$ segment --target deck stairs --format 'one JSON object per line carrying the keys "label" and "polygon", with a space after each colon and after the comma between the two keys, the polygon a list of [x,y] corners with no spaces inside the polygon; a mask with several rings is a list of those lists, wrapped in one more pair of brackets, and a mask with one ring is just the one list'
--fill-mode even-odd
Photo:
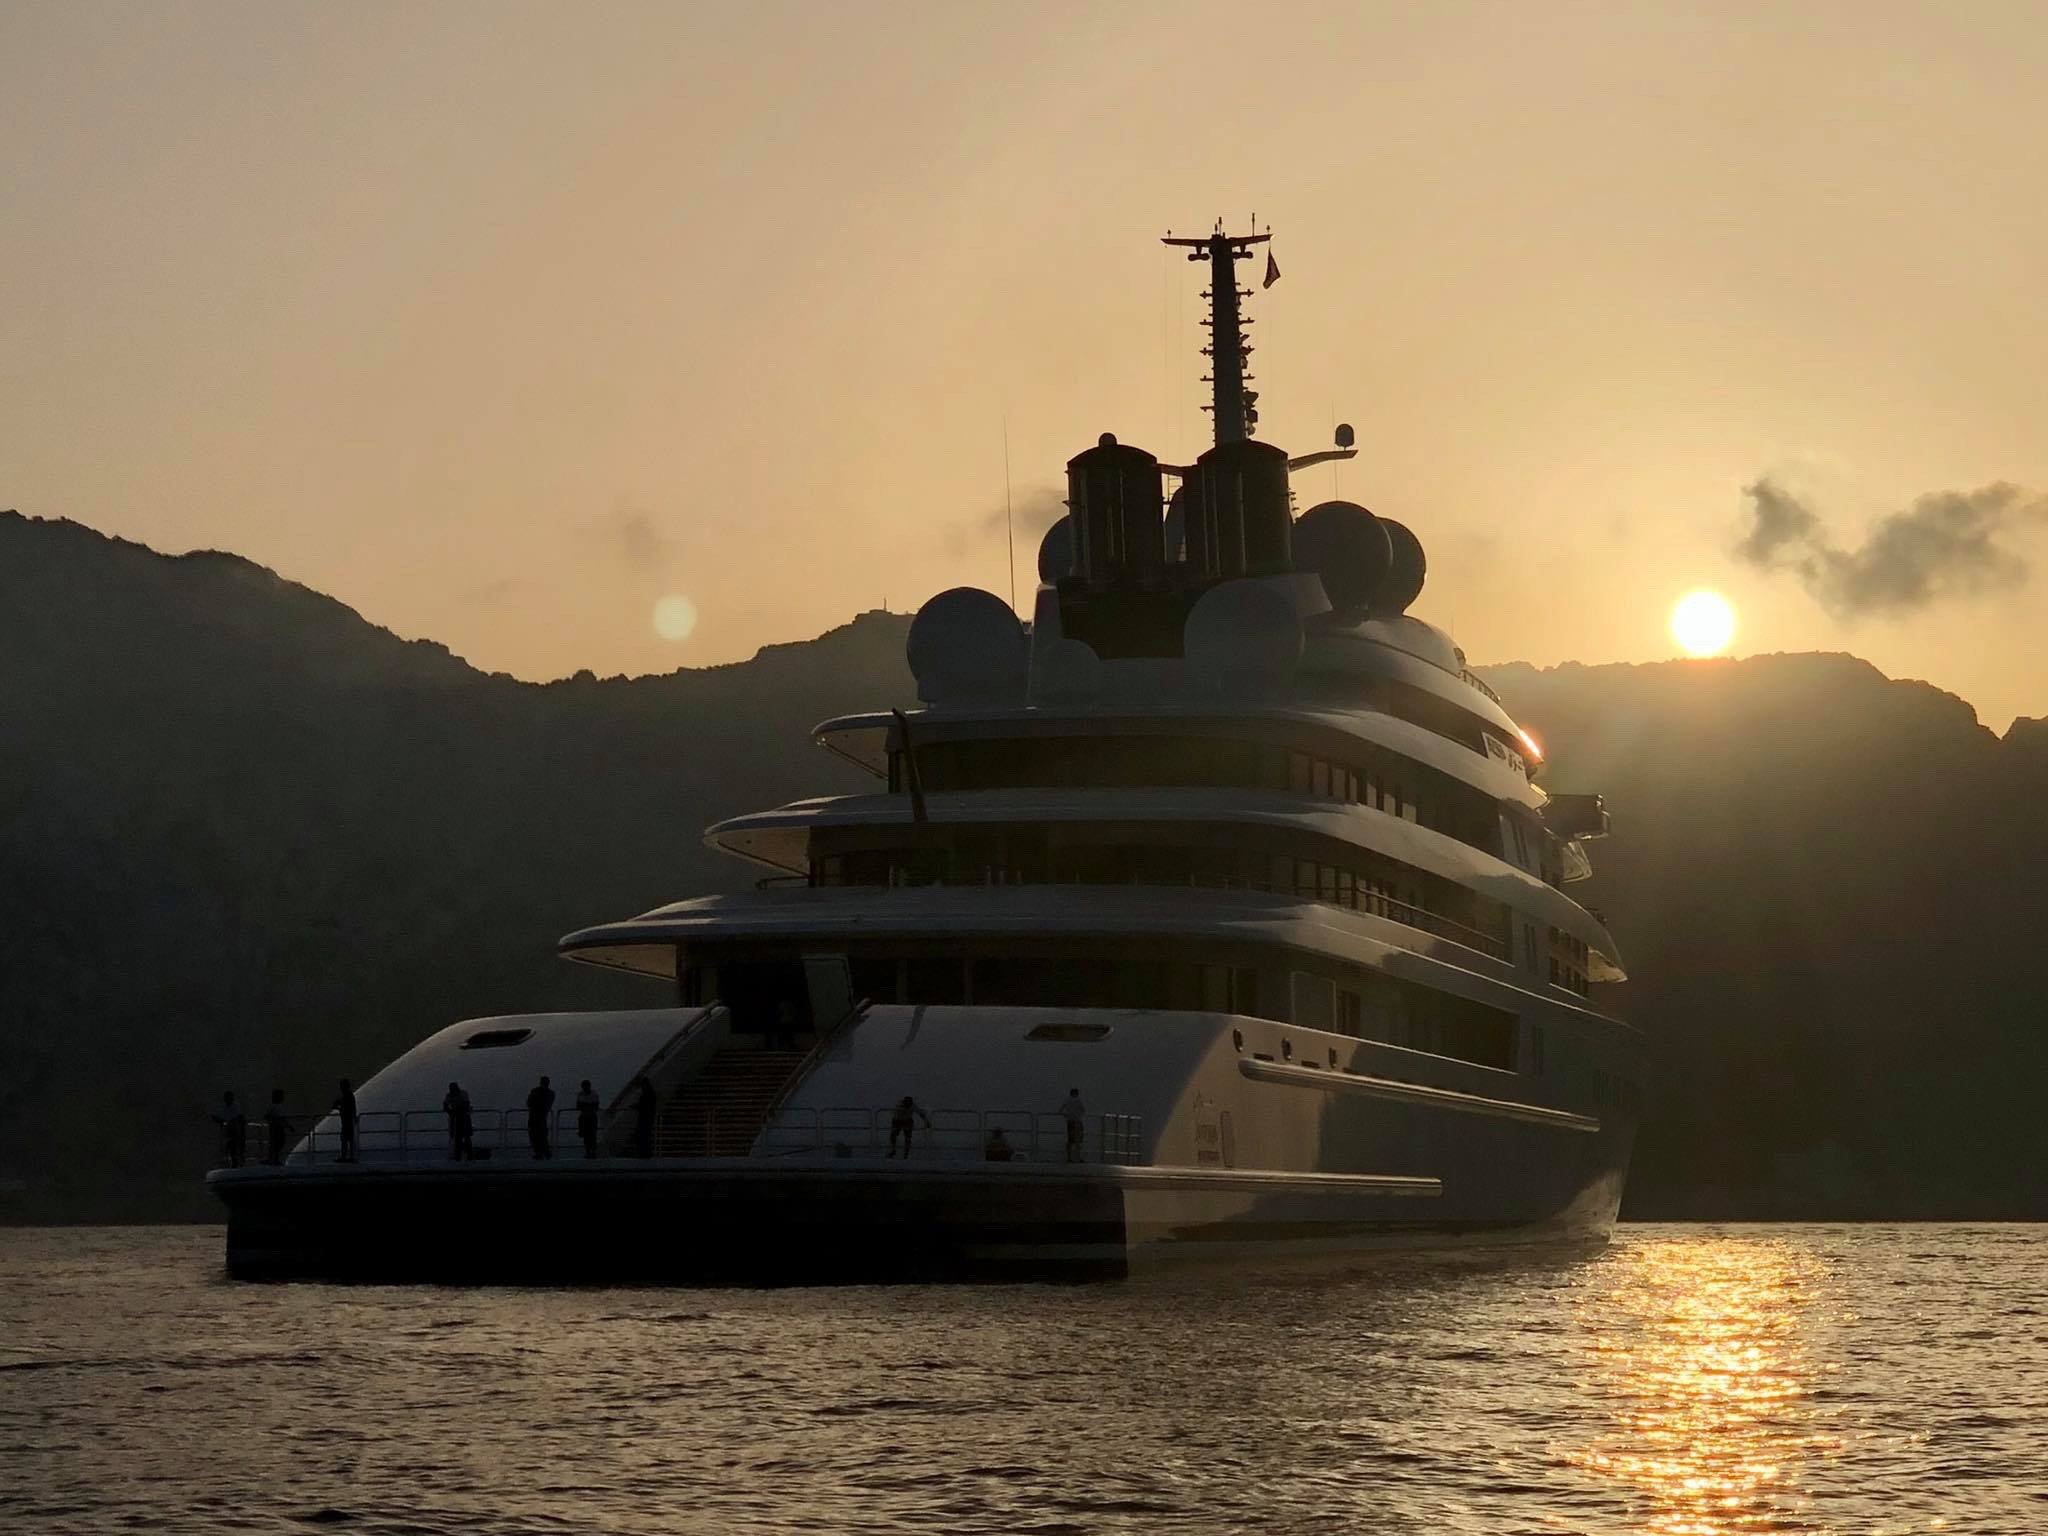
{"label": "deck stairs", "polygon": [[811,1053],[759,1049],[747,1045],[729,1044],[720,1048],[707,1064],[662,1107],[657,1121],[655,1153],[664,1157],[745,1156]]}

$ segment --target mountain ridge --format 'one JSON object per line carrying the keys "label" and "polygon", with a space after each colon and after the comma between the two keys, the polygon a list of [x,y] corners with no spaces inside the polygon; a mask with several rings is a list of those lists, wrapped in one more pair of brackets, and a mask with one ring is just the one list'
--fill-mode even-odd
{"label": "mountain ridge", "polygon": [[[807,741],[810,726],[834,714],[914,701],[901,650],[909,616],[876,612],[741,661],[655,674],[531,682],[478,669],[433,641],[403,639],[328,596],[228,552],[168,556],[71,521],[0,514],[0,930],[0,1218],[210,1215],[195,1176],[208,1148],[204,1111],[229,1080],[251,1099],[276,1082],[306,1106],[452,1018],[557,1007],[646,1005],[645,987],[555,960],[552,941],[566,930],[751,877],[701,845],[700,827],[724,815],[872,782]],[[1617,1001],[1648,1036],[1659,1069],[1628,1208],[1641,1216],[2048,1215],[2028,1171],[2048,1153],[2027,1088],[2048,1064],[2025,947],[2048,845],[2036,807],[2048,785],[2048,722],[2021,720],[1999,737],[1959,698],[1839,652],[1719,661],[1478,667],[1549,749],[1551,786],[1607,793],[1616,819],[1586,898],[1608,913],[1632,972]]]}

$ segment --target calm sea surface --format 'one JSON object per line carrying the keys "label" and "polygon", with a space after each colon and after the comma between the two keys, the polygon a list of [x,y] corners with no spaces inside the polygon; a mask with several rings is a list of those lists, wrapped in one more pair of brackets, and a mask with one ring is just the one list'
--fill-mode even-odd
{"label": "calm sea surface", "polygon": [[1393,1263],[1320,1273],[1208,1272],[1101,1287],[699,1291],[471,1291],[230,1285],[219,1277],[220,1232],[206,1229],[0,1230],[0,1525],[12,1530],[447,1532],[1337,1530],[1443,1532],[2048,1532],[2048,1227],[1631,1227],[1597,1254],[1507,1265]]}

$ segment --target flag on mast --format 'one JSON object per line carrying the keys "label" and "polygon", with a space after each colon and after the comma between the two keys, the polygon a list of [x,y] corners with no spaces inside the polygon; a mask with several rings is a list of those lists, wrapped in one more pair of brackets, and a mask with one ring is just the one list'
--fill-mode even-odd
{"label": "flag on mast", "polygon": [[1269,288],[1279,280],[1281,274],[1276,261],[1271,251],[1269,250],[1262,288]]}

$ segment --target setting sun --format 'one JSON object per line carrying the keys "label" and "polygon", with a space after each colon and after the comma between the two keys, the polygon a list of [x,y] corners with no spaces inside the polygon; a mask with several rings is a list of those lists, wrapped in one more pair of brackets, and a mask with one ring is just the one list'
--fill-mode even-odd
{"label": "setting sun", "polygon": [[1670,635],[1684,653],[1693,657],[1710,657],[1725,651],[1733,638],[1736,626],[1736,613],[1726,598],[1712,589],[1696,589],[1682,596],[1672,610],[1669,622]]}

